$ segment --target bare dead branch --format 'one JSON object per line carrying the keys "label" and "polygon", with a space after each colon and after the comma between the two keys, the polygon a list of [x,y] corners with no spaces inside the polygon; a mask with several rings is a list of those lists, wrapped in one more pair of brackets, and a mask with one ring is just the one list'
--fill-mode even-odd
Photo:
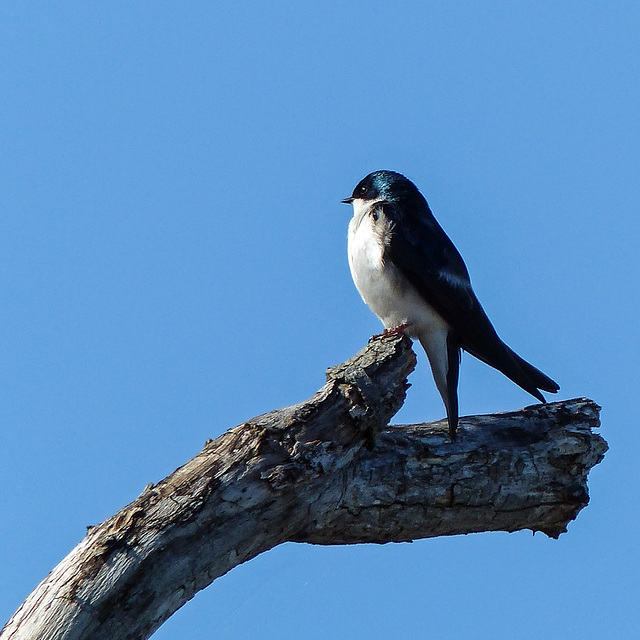
{"label": "bare dead branch", "polygon": [[106,521],[88,531],[87,535],[32,593],[0,633],[0,640],[92,640],[148,638],[162,623],[197,592],[234,567],[283,542],[294,541],[322,544],[379,543],[482,531],[532,529],[556,538],[588,502],[586,479],[590,469],[602,459],[608,445],[591,430],[599,424],[597,404],[585,398],[529,407],[516,412],[462,418],[458,442],[450,442],[445,423],[386,426],[403,402],[415,359],[409,339],[401,335],[375,339],[352,359],[327,371],[327,383],[308,401],[255,418],[208,442],[199,454]]}

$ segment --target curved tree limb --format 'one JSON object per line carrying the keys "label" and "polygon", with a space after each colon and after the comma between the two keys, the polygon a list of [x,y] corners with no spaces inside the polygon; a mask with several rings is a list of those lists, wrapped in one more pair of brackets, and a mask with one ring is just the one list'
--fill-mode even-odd
{"label": "curved tree limb", "polygon": [[458,442],[450,442],[445,422],[387,427],[388,421],[402,405],[415,359],[408,337],[399,336],[378,337],[348,362],[327,371],[327,383],[308,401],[255,418],[208,442],[202,452],[155,486],[149,485],[136,500],[98,526],[90,528],[84,540],[36,588],[0,633],[0,640],[146,639],[173,613],[201,589],[237,565],[285,541],[336,544],[397,541],[481,531],[532,529],[556,538],[588,502],[586,480],[589,470],[602,459],[608,445],[590,430],[599,424],[597,404],[585,398],[525,408],[516,412],[462,418]]}

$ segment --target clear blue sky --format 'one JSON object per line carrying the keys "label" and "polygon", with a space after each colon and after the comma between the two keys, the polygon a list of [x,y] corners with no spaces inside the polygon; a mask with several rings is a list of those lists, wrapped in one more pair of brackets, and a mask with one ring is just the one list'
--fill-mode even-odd
{"label": "clear blue sky", "polygon": [[[636,638],[640,624],[638,384],[640,117],[640,8],[633,2],[372,2],[278,3],[224,2],[4,2],[0,7],[0,395],[2,514],[0,533],[0,617],[4,622],[41,579],[83,537],[86,525],[99,523],[199,451],[206,440],[259,413],[305,399],[323,384],[325,368],[352,356],[380,326],[351,283],[346,257],[346,229],[351,211],[339,202],[365,174],[380,167],[404,172],[418,184],[467,262],[477,293],[505,341],[562,384],[560,397],[590,396],[603,406],[603,433],[612,450],[590,476],[591,504],[557,542],[531,533],[473,535],[398,545],[325,548],[286,544],[234,570],[197,596],[157,633],[157,639],[350,638]],[[531,398],[499,374],[468,356],[463,359],[460,393],[462,413],[494,412],[530,404]],[[444,414],[423,355],[398,422],[438,419]]]}

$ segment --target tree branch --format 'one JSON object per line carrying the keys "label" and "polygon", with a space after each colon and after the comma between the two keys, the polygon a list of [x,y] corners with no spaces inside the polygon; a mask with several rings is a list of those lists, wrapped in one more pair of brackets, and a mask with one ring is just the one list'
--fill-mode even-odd
{"label": "tree branch", "polygon": [[105,522],[89,529],[86,537],[31,594],[1,632],[0,640],[147,639],[162,623],[197,592],[234,567],[283,542],[294,541],[320,544],[379,543],[482,531],[529,529],[557,537],[588,502],[586,480],[589,470],[602,459],[608,445],[590,429],[599,425],[598,406],[588,398],[528,407],[516,412],[462,418],[457,443],[450,442],[445,422],[386,427],[403,402],[415,359],[409,339],[401,335],[374,339],[352,359],[327,371],[327,383],[308,401],[255,418],[208,442],[199,454]]}

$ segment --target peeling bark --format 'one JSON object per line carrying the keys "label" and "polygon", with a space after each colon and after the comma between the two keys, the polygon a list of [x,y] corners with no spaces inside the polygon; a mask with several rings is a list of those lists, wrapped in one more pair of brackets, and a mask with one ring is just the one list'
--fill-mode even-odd
{"label": "peeling bark", "polygon": [[445,423],[386,426],[402,404],[415,361],[408,337],[398,336],[378,337],[349,361],[327,371],[327,383],[308,401],[254,418],[206,444],[202,452],[155,486],[149,485],[135,501],[98,526],[90,528],[84,540],[36,588],[0,633],[0,640],[146,639],[173,613],[201,589],[237,565],[287,540],[320,544],[380,543],[482,531],[532,529],[556,538],[588,502],[586,479],[590,469],[602,459],[608,445],[591,430],[599,425],[599,406],[585,398],[525,408],[515,412],[461,418],[458,442],[451,443]]}

